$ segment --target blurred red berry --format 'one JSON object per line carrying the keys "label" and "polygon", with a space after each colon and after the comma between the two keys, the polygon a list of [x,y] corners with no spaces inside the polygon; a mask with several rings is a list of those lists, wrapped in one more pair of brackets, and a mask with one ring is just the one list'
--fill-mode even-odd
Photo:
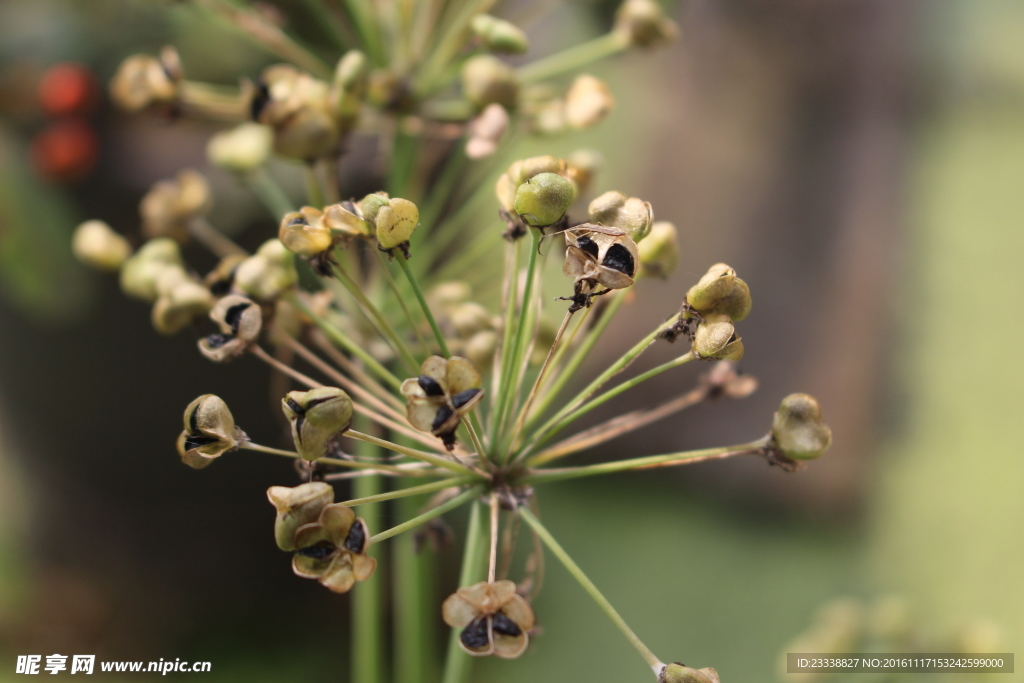
{"label": "blurred red berry", "polygon": [[60,116],[83,113],[89,110],[95,102],[97,90],[96,81],[91,71],[83,65],[74,63],[60,63],[47,70],[39,81],[37,93],[41,108],[50,116]]}
{"label": "blurred red berry", "polygon": [[31,145],[31,158],[36,171],[43,177],[58,180],[75,180],[87,175],[94,167],[98,154],[98,141],[95,133],[87,123],[73,118],[53,124],[35,136]]}

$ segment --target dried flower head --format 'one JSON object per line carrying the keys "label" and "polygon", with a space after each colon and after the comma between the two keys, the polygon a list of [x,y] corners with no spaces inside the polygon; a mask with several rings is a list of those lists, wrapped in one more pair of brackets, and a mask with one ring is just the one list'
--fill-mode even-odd
{"label": "dried flower head", "polygon": [[518,658],[525,650],[529,640],[528,633],[534,626],[534,613],[528,602],[516,593],[516,585],[512,581],[504,580],[495,582],[483,582],[461,588],[445,600],[442,606],[442,615],[445,623],[454,628],[460,628],[459,644],[464,651],[475,656],[487,656],[493,654],[506,659]]}

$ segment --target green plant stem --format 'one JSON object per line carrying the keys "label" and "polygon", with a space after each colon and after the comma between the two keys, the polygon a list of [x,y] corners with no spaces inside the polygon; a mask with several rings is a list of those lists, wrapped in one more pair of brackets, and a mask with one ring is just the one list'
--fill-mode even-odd
{"label": "green plant stem", "polygon": [[[384,680],[385,660],[382,605],[384,597],[384,582],[381,577],[375,581],[368,581],[352,594],[352,679],[354,683],[380,683]],[[353,491],[357,496],[365,498],[379,495],[383,484],[381,476],[368,476],[356,480],[353,484]],[[379,527],[383,517],[381,510],[371,508],[360,512],[369,529]],[[376,449],[364,443],[361,452],[371,456]],[[385,576],[386,572],[380,571],[378,577]],[[378,562],[384,560],[378,556]]]}
{"label": "green plant stem", "polygon": [[444,457],[410,448],[367,434],[350,429],[344,432],[344,436],[377,445],[381,447],[409,457],[465,476],[474,473],[471,469],[455,461]]}
{"label": "green plant stem", "polygon": [[[486,570],[488,543],[488,529],[484,522],[483,505],[477,502],[471,508],[458,586],[462,587],[471,585],[483,579]],[[452,629],[449,639],[443,683],[465,683],[468,679],[473,658],[462,650],[459,643],[460,630]]]}
{"label": "green plant stem", "polygon": [[541,442],[550,436],[549,431],[595,392],[609,379],[627,367],[655,341],[662,330],[674,322],[675,316],[668,321],[660,325],[625,353],[571,400],[564,408],[557,413],[535,432],[537,435],[521,453],[523,458]]}
{"label": "green plant stem", "polygon": [[[404,683],[430,683],[437,679],[434,659],[433,634],[437,617],[434,607],[435,552],[417,552],[417,540],[414,534],[406,534],[392,540],[392,568],[394,580],[394,637],[395,663],[394,680]],[[422,502],[416,497],[408,497],[398,501],[397,505],[399,518],[412,518],[417,512]]]}
{"label": "green plant stem", "polygon": [[388,340],[395,351],[406,365],[409,372],[414,373],[418,371],[419,365],[404,342],[381,312],[366,295],[358,284],[340,267],[335,266],[333,270],[339,281],[361,306],[363,311],[382,335]]}
{"label": "green plant stem", "polygon": [[572,71],[598,60],[615,54],[628,48],[630,43],[628,36],[613,31],[588,41],[523,66],[518,71],[521,81],[524,85],[530,84]]}
{"label": "green plant stem", "polygon": [[517,440],[538,390],[546,378],[546,374],[550,367],[554,356],[574,312],[570,311],[565,315],[541,368],[530,391],[519,412],[512,435],[508,441],[510,447],[514,448]]}
{"label": "green plant stem", "polygon": [[470,479],[466,477],[455,477],[426,484],[400,488],[393,491],[370,495],[345,501],[341,504],[350,507],[409,497],[437,491],[452,487],[460,486],[469,483]]}
{"label": "green plant stem", "polygon": [[518,507],[518,514],[534,531],[548,548],[598,605],[657,675],[665,665],[637,636],[611,604],[535,516],[526,507]]}
{"label": "green plant stem", "polygon": [[397,254],[396,259],[413,289],[414,293],[433,332],[444,357],[449,358],[451,354],[445,341],[442,333],[434,317],[417,280],[404,254]]}
{"label": "green plant stem", "polygon": [[766,437],[746,444],[679,452],[670,454],[643,457],[579,467],[542,469],[528,473],[519,480],[525,484],[537,484],[617,472],[681,464],[687,464],[742,455],[750,455],[759,453],[769,441]]}
{"label": "green plant stem", "polygon": [[369,58],[377,67],[385,65],[385,59],[376,25],[372,4],[367,0],[346,0],[345,4],[363,43]]}
{"label": "green plant stem", "polygon": [[415,90],[418,95],[423,95],[431,92],[435,87],[439,72],[443,72],[450,61],[464,45],[464,41],[468,26],[474,16],[485,12],[494,4],[495,0],[471,0],[457,5],[457,13],[444,29],[418,74],[415,84]]}
{"label": "green plant stem", "polygon": [[200,243],[216,256],[222,259],[229,256],[248,255],[248,253],[229,238],[211,225],[205,218],[200,216],[189,221],[187,226],[190,234]]}
{"label": "green plant stem", "polygon": [[285,214],[295,211],[295,204],[276,180],[263,168],[258,168],[241,176],[244,183],[251,189],[258,199],[267,209],[275,221],[280,221]]}
{"label": "green plant stem", "polygon": [[371,537],[371,543],[377,543],[414,528],[462,505],[476,497],[483,491],[483,487],[478,486],[468,490],[446,502],[401,524],[379,533]]}
{"label": "green plant stem", "polygon": [[347,25],[340,21],[338,16],[329,10],[323,0],[304,0],[304,4],[310,12],[314,15],[316,22],[332,40],[337,48],[343,51],[347,50],[353,41],[351,35],[346,35],[346,31],[350,31]]}
{"label": "green plant stem", "polygon": [[[315,461],[320,463],[356,469],[380,471],[403,476],[439,476],[437,470],[430,470],[426,469],[421,472],[383,463],[376,463],[323,457]],[[262,446],[251,442],[240,442],[238,448],[296,459],[300,457],[296,452]]]}
{"label": "green plant stem", "polygon": [[310,205],[321,210],[324,206],[324,193],[314,165],[310,163],[303,165],[303,169],[307,198]]}
{"label": "green plant stem", "polygon": [[[519,308],[519,316],[511,353],[511,360],[509,364],[509,374],[503,377],[502,385],[495,416],[499,420],[497,430],[500,438],[509,414],[512,410],[517,383],[513,381],[512,375],[521,364],[522,355],[525,351],[526,339],[530,332],[527,322],[532,305],[531,298],[533,291],[539,244],[542,237],[540,229],[530,228],[531,240],[522,303]],[[513,273],[512,286],[518,287],[517,279]]]}
{"label": "green plant stem", "polygon": [[401,387],[401,380],[388,370],[359,345],[354,342],[346,335],[333,325],[318,315],[296,295],[292,294],[286,298],[292,304],[308,316],[327,337],[333,342],[354,355],[364,362],[368,369],[397,390]]}
{"label": "green plant stem", "polygon": [[497,400],[502,394],[505,385],[511,378],[510,362],[513,328],[513,323],[518,302],[518,280],[517,275],[519,267],[520,251],[518,242],[508,242],[503,288],[503,295],[504,317],[501,344],[499,348],[498,370],[492,386],[494,392],[491,399],[492,410],[490,416],[490,443],[495,444],[498,435]]}
{"label": "green plant stem", "polygon": [[380,264],[379,272],[383,274],[385,279],[395,298],[399,304],[410,326],[413,330],[420,344],[422,350],[425,356],[430,354],[429,346],[420,329],[420,325],[415,319],[406,303],[404,294],[399,287],[398,284],[392,275],[384,253],[377,249],[372,249],[376,255]]}
{"label": "green plant stem", "polygon": [[681,356],[649,370],[635,377],[625,381],[581,405],[554,424],[545,432],[541,434],[536,443],[539,445],[544,443],[564,428],[587,413],[619,395],[649,379],[695,359],[691,351]]}

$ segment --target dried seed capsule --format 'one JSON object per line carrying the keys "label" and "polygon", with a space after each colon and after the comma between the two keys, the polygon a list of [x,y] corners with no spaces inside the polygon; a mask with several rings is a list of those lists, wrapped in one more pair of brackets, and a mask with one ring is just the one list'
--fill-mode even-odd
{"label": "dried seed capsule", "polygon": [[275,540],[280,549],[286,551],[295,550],[295,534],[299,527],[316,522],[323,508],[333,502],[335,490],[326,482],[310,482],[294,487],[272,486],[267,491],[268,499],[277,511],[274,530]]}
{"label": "dried seed capsule", "polygon": [[149,302],[155,302],[158,296],[157,283],[169,269],[178,272],[185,273],[178,244],[170,238],[156,238],[146,242],[129,258],[124,263],[120,272],[120,285],[125,294]]}
{"label": "dried seed capsule", "polygon": [[734,321],[740,321],[748,315],[753,304],[747,284],[736,276],[736,271],[727,265],[720,263],[714,265],[687,293],[686,300],[690,307],[702,314],[724,314]]}
{"label": "dried seed capsule", "polygon": [[350,240],[357,237],[368,237],[371,233],[370,224],[362,218],[356,205],[348,201],[329,206],[324,209],[323,223],[331,232],[335,240]]}
{"label": "dried seed capsule", "polygon": [[738,360],[742,358],[744,351],[741,339],[736,335],[734,326],[726,315],[713,315],[707,317],[697,328],[693,342],[693,352],[699,359]]}
{"label": "dried seed capsule", "polygon": [[573,128],[582,129],[595,125],[604,119],[610,112],[614,105],[614,98],[605,82],[589,74],[582,74],[575,79],[565,95],[564,114],[566,122]]}
{"label": "dried seed capsule", "polygon": [[172,47],[165,47],[159,58],[148,55],[133,55],[123,61],[110,85],[111,99],[120,107],[129,111],[140,111],[152,105],[170,105],[177,101],[183,76],[177,52]]}
{"label": "dried seed capsule", "polygon": [[658,683],[721,683],[716,670],[712,668],[705,668],[698,670],[688,667],[680,663],[673,663],[665,666],[658,678]]}
{"label": "dried seed capsule", "polygon": [[274,65],[264,70],[258,82],[250,85],[249,102],[250,113],[254,121],[270,126],[274,134],[273,149],[283,156],[308,162],[335,153],[341,140],[341,126],[333,106],[330,85],[289,65]]}
{"label": "dried seed capsule", "polygon": [[252,343],[258,338],[262,323],[262,312],[259,306],[246,297],[231,295],[219,300],[210,313],[210,318],[218,325],[220,332],[209,335],[197,341],[198,347],[203,355],[215,362],[225,362],[231,360],[245,352]]}
{"label": "dried seed capsule", "polygon": [[640,46],[648,46],[661,42],[674,40],[678,33],[678,28],[673,20],[668,18],[659,4],[654,0],[625,0],[620,6],[616,15],[614,31],[623,36],[633,45]]}
{"label": "dried seed capsule", "polygon": [[528,40],[526,35],[521,29],[510,22],[487,14],[479,14],[472,18],[471,29],[475,37],[481,40],[486,48],[493,52],[516,54],[526,53],[528,49]]}
{"label": "dried seed capsule", "polygon": [[562,218],[574,199],[575,193],[571,182],[556,173],[545,172],[534,176],[519,186],[515,196],[514,209],[524,222],[533,227],[545,227],[555,224]]}
{"label": "dried seed capsule", "polygon": [[495,102],[509,109],[516,107],[520,85],[518,75],[515,69],[493,56],[484,54],[472,57],[466,61],[462,68],[461,76],[464,95],[469,101],[482,108]]}
{"label": "dried seed capsule", "polygon": [[245,435],[235,426],[233,418],[225,402],[215,395],[209,394],[198,397],[189,404],[184,413],[184,430],[179,437],[177,443],[178,452],[185,464],[195,469],[201,469],[211,464],[218,457],[224,453],[237,448],[238,442]]}
{"label": "dried seed capsule", "polygon": [[351,509],[341,504],[332,504],[323,507],[316,522],[299,527],[294,536],[295,553],[292,562],[293,572],[300,577],[317,579],[320,584],[337,593],[348,592],[356,581],[366,580],[372,575],[376,567],[375,559],[366,555],[369,545],[370,535],[364,520],[357,518]]}
{"label": "dried seed capsule", "polygon": [[822,420],[820,405],[814,397],[797,392],[784,398],[773,419],[772,436],[777,450],[787,458],[795,460],[807,460],[819,458],[831,445],[831,430]]}
{"label": "dried seed capsule", "polygon": [[652,224],[649,235],[642,241],[638,243],[639,260],[643,274],[661,277],[666,277],[672,273],[678,265],[679,257],[679,247],[677,237],[677,230],[673,223],[665,221],[659,221]]}
{"label": "dried seed capsule", "polygon": [[603,292],[595,292],[598,286],[603,286],[606,290],[627,288],[633,284],[638,262],[638,247],[622,230],[586,223],[564,231],[567,247],[565,261],[563,265],[563,274],[574,279],[575,284],[572,311],[589,305],[593,297]]}
{"label": "dried seed capsule", "polygon": [[212,135],[207,145],[207,157],[211,164],[239,174],[251,172],[264,164],[270,155],[273,141],[273,132],[266,126],[254,123],[242,123],[235,128]]}
{"label": "dried seed capsule", "polygon": [[296,449],[302,459],[308,461],[313,461],[325,456],[333,441],[350,427],[353,409],[351,398],[342,389],[331,387],[319,387],[306,391],[290,391],[282,401],[282,408],[287,419],[289,420]]}
{"label": "dried seed capsule", "polygon": [[108,271],[117,271],[131,255],[132,251],[131,246],[125,238],[112,230],[108,224],[99,220],[90,220],[79,225],[74,232],[72,242],[73,253],[80,262],[98,269]]}
{"label": "dried seed capsule", "polygon": [[411,425],[421,431],[429,432],[441,438],[450,451],[455,445],[454,434],[461,420],[483,397],[482,377],[469,360],[456,356],[448,359],[438,356],[431,356],[422,363],[419,377],[406,379],[401,386],[401,393],[407,397],[407,417]]}
{"label": "dried seed capsule", "polygon": [[462,629],[459,640],[461,648],[473,656],[485,656],[493,654],[506,659],[516,658],[524,652],[528,644],[528,632],[533,628],[535,620],[534,613],[528,602],[516,593],[516,585],[510,581],[504,580],[491,583],[483,582],[461,588],[445,600],[442,606],[442,617],[449,626]]}
{"label": "dried seed capsule", "polygon": [[214,296],[221,297],[231,292],[234,284],[234,279],[238,266],[248,257],[243,254],[232,254],[221,259],[212,271],[207,274],[203,282],[209,289]]}
{"label": "dried seed capsule", "polygon": [[329,251],[333,246],[334,241],[331,231],[322,221],[324,214],[320,210],[307,206],[298,211],[285,214],[281,221],[279,229],[279,240],[291,251],[302,258],[309,259],[315,258]]}
{"label": "dried seed capsule", "polygon": [[166,236],[171,237],[180,243],[188,242],[189,236],[188,222],[208,213],[212,206],[212,192],[205,178],[195,170],[185,169],[178,173],[175,179],[158,181],[142,199],[139,205],[143,232],[150,238]]}
{"label": "dried seed capsule", "polygon": [[295,267],[295,257],[279,239],[271,239],[264,243],[253,256],[249,257],[238,266],[235,275],[235,283],[238,288],[258,301],[272,301],[297,283],[298,277]]}
{"label": "dried seed capsule", "polygon": [[158,282],[165,282],[170,279],[176,283],[168,287],[158,283],[158,289],[162,290],[152,310],[151,321],[157,332],[168,335],[176,333],[190,324],[197,318],[206,314],[214,304],[214,297],[206,287],[190,278],[183,270],[178,271],[168,267]]}
{"label": "dried seed capsule", "polygon": [[639,244],[650,233],[653,220],[653,211],[649,202],[645,202],[637,197],[628,197],[621,192],[610,191],[594,199],[587,208],[591,222],[601,225],[617,227],[625,232],[635,242]]}

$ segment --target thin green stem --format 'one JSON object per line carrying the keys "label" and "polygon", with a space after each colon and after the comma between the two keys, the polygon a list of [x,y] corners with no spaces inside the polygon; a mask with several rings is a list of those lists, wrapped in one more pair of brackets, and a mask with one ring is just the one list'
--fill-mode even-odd
{"label": "thin green stem", "polygon": [[[378,471],[401,476],[439,476],[437,470],[425,469],[421,471],[387,464],[322,457],[315,461],[319,463],[356,469]],[[300,458],[297,452],[262,446],[251,442],[239,442],[238,448],[296,459]]]}
{"label": "thin green stem", "polygon": [[478,486],[468,490],[438,506],[401,524],[379,533],[371,537],[371,543],[377,543],[417,527],[470,501],[483,491],[483,487]]}
{"label": "thin green stem", "polygon": [[475,471],[453,460],[440,456],[400,445],[371,435],[350,429],[345,432],[344,436],[374,444],[403,455],[456,473],[460,475],[469,475]]}
{"label": "thin green stem", "polygon": [[242,176],[243,181],[251,189],[258,199],[267,209],[275,221],[280,221],[285,214],[295,211],[295,204],[276,180],[263,168],[258,168]]}
{"label": "thin green stem", "polygon": [[556,351],[574,312],[569,310],[565,316],[557,332],[550,349],[530,391],[520,411],[513,430],[512,435],[508,441],[510,447],[514,448],[518,437],[522,429],[535,397],[545,378]]}
{"label": "thin green stem", "polygon": [[[394,580],[394,621],[395,665],[394,680],[404,683],[429,683],[437,679],[434,660],[436,648],[432,646],[436,617],[434,596],[435,562],[436,554],[432,552],[417,552],[418,541],[413,534],[407,534],[392,540],[392,568]],[[413,497],[398,500],[396,513],[402,518],[410,518],[417,513],[421,505],[421,501]]]}
{"label": "thin green stem", "polygon": [[314,16],[317,23],[332,40],[340,50],[347,50],[352,41],[345,33],[348,28],[343,22],[339,21],[339,17],[329,10],[323,0],[304,0],[304,4]]}
{"label": "thin green stem", "polygon": [[745,444],[680,452],[669,454],[643,457],[579,467],[542,469],[527,474],[518,480],[525,484],[536,484],[625,471],[665,466],[687,464],[742,455],[748,455],[760,453],[768,442],[767,437]]}
{"label": "thin green stem", "polygon": [[363,348],[352,340],[335,326],[317,314],[296,295],[292,294],[286,299],[308,316],[321,331],[333,342],[360,359],[376,375],[397,390],[401,387],[401,380],[388,370]]}
{"label": "thin green stem", "polygon": [[570,424],[587,413],[628,390],[657,375],[694,360],[692,351],[623,382],[581,405],[554,424],[538,439],[537,444],[542,444]]}
{"label": "thin green stem", "polygon": [[[499,348],[499,367],[493,382],[493,393],[491,399],[492,408],[497,408],[496,403],[504,388],[504,384],[510,379],[511,372],[510,368],[511,358],[510,349],[512,345],[513,323],[518,302],[518,280],[517,275],[519,267],[519,245],[517,241],[508,242],[503,287],[503,293],[504,319],[501,344]],[[496,410],[492,410],[490,417],[490,440],[492,444],[496,443],[498,423]]]}
{"label": "thin green stem", "polygon": [[399,304],[410,326],[413,330],[420,344],[422,350],[425,356],[430,354],[429,346],[420,329],[420,325],[415,319],[405,301],[405,297],[391,273],[384,253],[378,249],[373,249],[381,266],[379,270],[384,276],[395,298]]}
{"label": "thin green stem", "polygon": [[320,180],[317,175],[315,165],[308,163],[303,166],[304,176],[307,198],[310,205],[321,210],[324,206],[324,195]]}
{"label": "thin green stem", "polygon": [[618,53],[629,47],[630,43],[628,36],[613,31],[526,65],[518,70],[521,82],[525,85],[534,83],[578,69],[590,63]]}
{"label": "thin green stem", "polygon": [[390,344],[406,365],[409,372],[416,373],[419,366],[401,337],[397,333],[382,313],[366,295],[361,287],[339,266],[335,266],[333,270],[338,279],[346,289],[361,306],[363,311],[382,335]]}
{"label": "thin green stem", "polygon": [[482,442],[470,418],[462,422],[469,434],[480,461],[486,460],[487,455]]}
{"label": "thin green stem", "polygon": [[372,3],[367,0],[346,0],[346,5],[370,59],[376,66],[384,66],[385,59],[375,20]]}
{"label": "thin green stem", "polygon": [[454,477],[434,482],[416,486],[401,488],[388,492],[370,495],[345,501],[341,504],[350,507],[404,498],[437,491],[452,487],[460,486],[469,483],[472,479],[465,477]]}
{"label": "thin green stem", "polygon": [[396,259],[413,289],[415,295],[420,304],[422,310],[429,323],[444,357],[449,358],[451,354],[440,329],[436,321],[414,274],[404,254],[397,254]]}
{"label": "thin green stem", "polygon": [[[487,560],[487,529],[483,520],[483,505],[478,503],[471,506],[465,546],[458,585],[462,587],[471,585],[483,579]],[[468,678],[473,659],[460,648],[460,630],[452,629],[449,640],[443,683],[465,683]]]}
{"label": "thin green stem", "polygon": [[[352,606],[352,680],[357,683],[382,683],[385,675],[383,616],[384,582],[379,580],[367,582],[354,592]],[[367,498],[380,494],[383,482],[379,475],[358,478],[353,484],[353,491],[358,497]],[[382,510],[370,508],[360,513],[369,528],[376,528],[383,520]],[[360,454],[374,455],[376,450],[371,444],[360,444]],[[386,572],[382,571],[377,576],[384,576]]]}
{"label": "thin green stem", "polygon": [[637,636],[611,604],[535,516],[526,507],[518,507],[518,514],[534,531],[551,552],[566,568],[569,572],[598,605],[658,676],[665,665]]}
{"label": "thin green stem", "polygon": [[219,258],[224,258],[229,256],[248,255],[246,251],[225,235],[215,228],[203,217],[197,217],[188,222],[189,233],[200,243]]}

